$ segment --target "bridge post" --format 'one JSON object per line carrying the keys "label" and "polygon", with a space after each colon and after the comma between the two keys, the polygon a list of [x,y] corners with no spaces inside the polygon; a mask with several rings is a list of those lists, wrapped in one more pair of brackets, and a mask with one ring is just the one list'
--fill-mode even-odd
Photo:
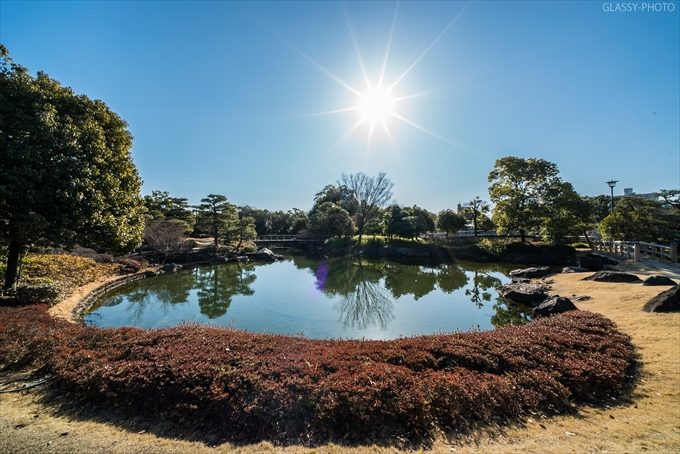
{"label": "bridge post", "polygon": [[633,257],[636,262],[640,261],[640,250],[641,250],[640,246],[641,246],[639,242],[636,242],[634,245],[634,257]]}

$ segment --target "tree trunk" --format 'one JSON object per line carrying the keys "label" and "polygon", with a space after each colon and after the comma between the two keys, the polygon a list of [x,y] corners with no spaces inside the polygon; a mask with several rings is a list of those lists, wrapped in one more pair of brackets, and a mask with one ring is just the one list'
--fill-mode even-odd
{"label": "tree trunk", "polygon": [[593,250],[593,245],[587,233],[587,228],[586,230],[585,227],[583,232],[587,242],[591,250],[592,248]]}
{"label": "tree trunk", "polygon": [[521,240],[522,243],[525,243],[526,241],[526,233],[524,229],[519,229]]}
{"label": "tree trunk", "polygon": [[478,235],[477,218],[477,216],[475,216],[474,218],[473,216],[473,221],[474,237],[477,237]]}
{"label": "tree trunk", "polygon": [[4,289],[10,289],[15,286],[17,279],[21,255],[24,245],[14,240],[10,240],[7,256],[7,265],[5,275]]}

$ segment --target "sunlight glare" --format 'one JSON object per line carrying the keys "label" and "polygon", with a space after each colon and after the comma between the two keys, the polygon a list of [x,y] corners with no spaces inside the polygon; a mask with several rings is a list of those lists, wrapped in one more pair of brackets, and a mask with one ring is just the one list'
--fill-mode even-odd
{"label": "sunlight glare", "polygon": [[359,106],[359,110],[362,122],[369,123],[372,127],[378,124],[386,125],[388,119],[394,115],[396,100],[391,91],[384,87],[368,87],[366,91],[361,95]]}

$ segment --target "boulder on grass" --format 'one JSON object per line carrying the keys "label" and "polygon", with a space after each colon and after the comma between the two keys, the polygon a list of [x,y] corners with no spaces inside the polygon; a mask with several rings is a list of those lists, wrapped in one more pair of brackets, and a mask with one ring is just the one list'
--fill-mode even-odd
{"label": "boulder on grass", "polygon": [[545,301],[533,309],[532,314],[533,318],[537,318],[550,316],[573,310],[578,310],[569,298],[563,297],[556,295]]}
{"label": "boulder on grass", "polygon": [[539,278],[554,274],[548,266],[541,267],[532,267],[523,269],[519,269],[513,270],[509,273],[512,278],[526,278],[528,279]]}
{"label": "boulder on grass", "polygon": [[643,309],[648,312],[667,312],[680,311],[680,286],[677,285],[657,295],[644,305]]}
{"label": "boulder on grass", "polygon": [[539,304],[545,300],[548,296],[544,288],[544,287],[538,285],[522,283],[511,283],[503,286],[500,291],[500,295],[505,298],[518,302],[534,306]]}
{"label": "boulder on grass", "polygon": [[588,280],[600,282],[630,283],[637,283],[642,282],[640,278],[633,274],[624,272],[606,271],[601,271],[594,274],[583,279],[584,280]]}
{"label": "boulder on grass", "polygon": [[678,284],[673,280],[666,276],[660,275],[652,275],[647,278],[643,281],[642,285],[647,286],[677,286]]}

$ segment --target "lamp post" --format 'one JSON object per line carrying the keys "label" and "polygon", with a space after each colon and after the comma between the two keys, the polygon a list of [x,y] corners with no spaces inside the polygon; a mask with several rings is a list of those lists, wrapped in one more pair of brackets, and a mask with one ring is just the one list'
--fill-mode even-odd
{"label": "lamp post", "polygon": [[613,213],[614,205],[614,196],[613,192],[615,185],[618,181],[616,180],[611,180],[606,182],[610,188],[611,194],[610,213]]}

